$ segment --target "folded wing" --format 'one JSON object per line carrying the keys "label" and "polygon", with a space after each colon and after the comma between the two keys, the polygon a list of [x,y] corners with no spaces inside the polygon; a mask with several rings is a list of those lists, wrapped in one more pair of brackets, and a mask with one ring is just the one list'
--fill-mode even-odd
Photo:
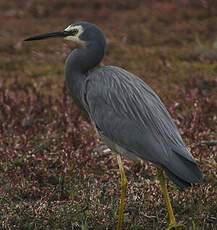
{"label": "folded wing", "polygon": [[84,99],[87,110],[99,133],[126,150],[131,152],[142,159],[151,161],[163,169],[172,181],[182,189],[190,185],[190,183],[195,183],[200,181],[202,177],[200,171],[197,166],[194,159],[191,154],[186,148],[177,128],[165,107],[159,98],[149,86],[136,76],[120,68],[116,67],[103,67],[89,74],[85,84]]}

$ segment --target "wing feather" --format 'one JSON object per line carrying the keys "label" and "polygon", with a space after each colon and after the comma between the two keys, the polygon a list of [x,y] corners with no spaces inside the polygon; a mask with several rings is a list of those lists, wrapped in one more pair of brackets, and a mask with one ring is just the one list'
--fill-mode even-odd
{"label": "wing feather", "polygon": [[[127,136],[124,137],[120,134],[126,129],[131,136],[135,135],[130,130],[131,125],[137,128],[133,131],[141,134],[136,136],[141,139],[137,140],[144,142],[148,135],[152,138],[151,145],[158,145],[164,155],[165,160],[168,156],[168,152],[165,146],[168,146],[184,150],[177,152],[183,157],[195,163],[195,161],[191,154],[187,151],[179,132],[170,115],[164,105],[156,94],[144,81],[132,74],[120,68],[111,66],[109,66],[100,68],[89,74],[86,84],[86,100],[88,112],[96,126],[110,139],[118,144],[122,145],[126,148],[129,148],[125,142]],[[114,135],[114,130],[118,130],[117,135]],[[140,155],[145,153],[136,152]]]}
{"label": "wing feather", "polygon": [[177,128],[165,107],[159,98],[149,86],[136,76],[120,68],[110,66],[100,68],[89,74],[86,80],[83,96],[83,103],[100,136],[109,141],[108,145],[112,143],[111,148],[118,153],[119,147],[124,150],[127,155],[136,156],[154,163],[164,170],[170,179],[178,186],[183,189],[191,185],[189,183],[196,183],[201,181],[202,176],[191,153],[187,149],[181,137]]}
{"label": "wing feather", "polygon": [[[90,74],[87,81],[86,90],[86,99],[88,104],[90,116],[93,111],[97,110],[97,113],[100,115],[104,105],[108,105],[113,113],[114,117],[119,116],[137,123],[142,129],[149,129],[156,140],[156,141],[160,139],[166,144],[170,143],[176,146],[184,146],[184,144],[177,128],[165,107],[159,98],[147,84],[134,75],[118,67],[111,67],[103,67]],[[99,121],[95,121],[95,117],[92,117],[94,122],[99,123]],[[111,127],[103,127],[107,129]]]}

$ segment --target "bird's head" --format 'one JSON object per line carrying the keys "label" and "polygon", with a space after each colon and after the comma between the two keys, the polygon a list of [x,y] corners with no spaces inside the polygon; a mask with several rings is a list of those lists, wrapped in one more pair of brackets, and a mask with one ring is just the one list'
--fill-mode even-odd
{"label": "bird's head", "polygon": [[77,23],[69,25],[67,28],[62,31],[50,33],[43,34],[36,36],[31,37],[24,40],[25,41],[39,40],[51,38],[61,37],[67,40],[69,40],[82,45],[86,46],[90,45],[94,43],[99,43],[104,46],[105,46],[105,38],[103,33],[99,27],[93,24],[86,22],[77,22]]}

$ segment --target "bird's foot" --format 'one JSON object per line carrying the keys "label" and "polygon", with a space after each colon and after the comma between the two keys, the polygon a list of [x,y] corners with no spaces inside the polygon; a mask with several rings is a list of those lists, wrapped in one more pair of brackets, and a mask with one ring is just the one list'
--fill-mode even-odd
{"label": "bird's foot", "polygon": [[174,229],[180,227],[184,227],[184,224],[173,222],[171,222],[168,227],[167,230],[168,230]]}

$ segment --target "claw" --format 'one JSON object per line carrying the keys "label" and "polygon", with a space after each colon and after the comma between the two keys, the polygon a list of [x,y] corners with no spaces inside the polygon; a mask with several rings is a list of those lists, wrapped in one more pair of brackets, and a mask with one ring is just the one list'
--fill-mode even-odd
{"label": "claw", "polygon": [[170,223],[167,229],[168,230],[174,229],[180,227],[184,227],[184,224],[176,223],[177,222],[173,223]]}

